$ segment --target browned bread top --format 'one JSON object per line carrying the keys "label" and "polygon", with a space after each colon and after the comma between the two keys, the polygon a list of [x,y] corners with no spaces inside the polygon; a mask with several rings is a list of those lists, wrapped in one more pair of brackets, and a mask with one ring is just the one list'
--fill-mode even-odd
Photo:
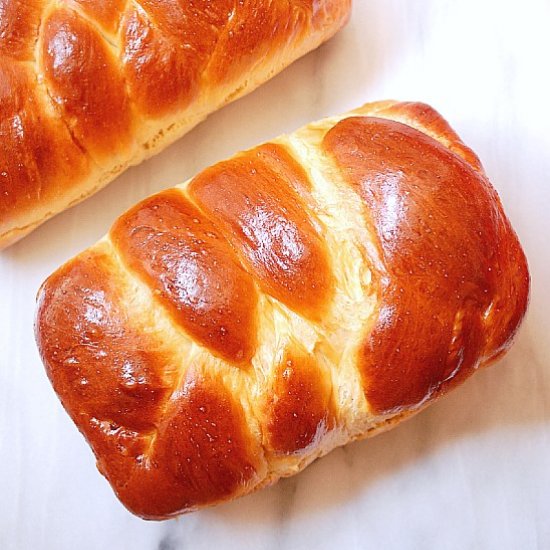
{"label": "browned bread top", "polygon": [[46,219],[98,190],[131,164],[135,164],[176,139],[218,107],[252,89],[335,33],[347,19],[351,0],[30,0],[0,0],[0,247],[10,244]]}
{"label": "browned bread top", "polygon": [[527,307],[529,279],[525,255],[477,158],[434,110],[422,104],[386,102],[367,105],[346,115],[319,122],[210,167],[185,184],[150,197],[121,216],[104,239],[63,266],[41,288],[36,328],[38,344],[49,376],[64,405],[93,448],[101,470],[128,509],[147,518],[162,518],[239,496],[297,471],[338,445],[378,432],[413,414],[507,350]]}

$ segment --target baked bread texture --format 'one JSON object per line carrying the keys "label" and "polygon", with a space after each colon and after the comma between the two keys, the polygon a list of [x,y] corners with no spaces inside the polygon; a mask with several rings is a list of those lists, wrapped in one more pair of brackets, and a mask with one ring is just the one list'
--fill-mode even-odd
{"label": "baked bread texture", "polygon": [[439,114],[425,104],[389,102],[372,103],[342,116],[325,119],[208,168],[187,183],[148,198],[121,216],[102,240],[57,270],[39,290],[36,338],[49,377],[64,406],[94,450],[99,468],[123,503],[136,515],[158,520],[238,497],[299,471],[337,446],[384,431],[414,414],[507,350],[527,308],[529,277],[525,256],[476,155],[463,143]]}
{"label": "baked bread texture", "polygon": [[99,190],[129,166],[137,164],[176,140],[215,110],[250,91],[332,36],[349,18],[350,0],[0,0],[0,248],[11,244],[49,218]]}

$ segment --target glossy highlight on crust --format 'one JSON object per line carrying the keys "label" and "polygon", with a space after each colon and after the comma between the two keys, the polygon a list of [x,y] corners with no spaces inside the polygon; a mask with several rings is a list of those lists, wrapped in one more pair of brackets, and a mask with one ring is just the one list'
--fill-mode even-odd
{"label": "glossy highlight on crust", "polygon": [[312,212],[308,210],[301,195],[311,187],[308,176],[282,146],[269,144],[247,152],[230,161],[220,163],[204,171],[190,183],[189,192],[194,199],[216,222],[227,237],[241,253],[243,260],[258,279],[262,289],[295,311],[313,320],[319,320],[332,294],[331,274],[322,237],[322,225]]}
{"label": "glossy highlight on crust", "polygon": [[36,113],[34,107],[39,101],[39,95],[30,80],[31,72],[28,66],[15,64],[10,60],[0,58],[0,145],[0,221],[9,225],[16,220],[18,211],[29,209],[38,201],[54,200],[58,192],[55,176],[62,169],[67,177],[76,177],[81,172],[90,169],[90,161],[88,157],[82,156],[80,148],[71,138],[70,132],[60,120],[43,117]]}
{"label": "glossy highlight on crust", "polygon": [[49,378],[62,403],[92,447],[99,467],[124,505],[146,519],[164,519],[239,497],[297,472],[339,445],[386,430],[416,413],[508,349],[526,310],[530,280],[523,251],[477,158],[436,111],[420,103],[380,102],[319,122],[207,168],[187,183],[145,199],[120,217],[105,238],[57,270],[40,288],[35,335]]}
{"label": "glossy highlight on crust", "polygon": [[190,335],[217,355],[233,363],[246,365],[254,355],[256,343],[256,324],[257,292],[252,278],[240,266],[229,244],[213,223],[180,193],[170,189],[146,200],[120,218],[111,231],[111,237],[127,265],[154,289],[155,296],[171,313],[173,317]]}
{"label": "glossy highlight on crust", "polygon": [[[114,487],[119,497],[132,512],[148,519],[162,519],[217,502],[256,484],[263,467],[263,458],[257,443],[250,435],[240,406],[219,380],[197,376],[183,387],[181,393],[169,403],[164,421],[159,427],[154,444],[149,455],[135,462],[128,461],[134,472],[124,484],[118,484],[118,476],[110,474],[111,463],[107,461],[103,466],[109,478],[114,481]],[[116,457],[115,452],[106,458]]]}
{"label": "glossy highlight on crust", "polygon": [[276,368],[273,377],[273,383],[267,405],[267,428],[268,446],[275,455],[304,452],[317,439],[321,439],[326,432],[334,428],[336,421],[330,386],[314,357],[295,347],[291,350],[287,350],[281,362]]}
{"label": "glossy highlight on crust", "polygon": [[[62,399],[77,399],[89,418],[95,418],[114,426],[122,426],[135,432],[152,430],[171,387],[170,365],[173,361],[169,353],[164,352],[154,338],[148,338],[138,323],[132,323],[124,304],[121,286],[113,281],[110,275],[116,268],[110,256],[105,251],[96,251],[80,256],[69,262],[48,281],[47,289],[41,292],[38,313],[40,324],[36,329],[48,332],[49,337],[40,341],[40,352],[51,358],[47,364],[47,372]],[[161,363],[164,369],[157,369]]]}
{"label": "glossy highlight on crust", "polygon": [[44,34],[40,54],[43,60],[46,85],[50,96],[61,118],[65,120],[78,144],[84,149],[98,162],[102,162],[105,157],[127,153],[130,147],[132,124],[129,98],[126,96],[123,78],[116,59],[97,30],[73,11],[60,9],[53,12],[43,23]]}

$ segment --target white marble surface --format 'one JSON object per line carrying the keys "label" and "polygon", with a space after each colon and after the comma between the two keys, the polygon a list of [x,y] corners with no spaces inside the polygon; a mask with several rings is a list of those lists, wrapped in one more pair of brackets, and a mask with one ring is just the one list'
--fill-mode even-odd
{"label": "white marble surface", "polygon": [[[25,240],[0,255],[0,549],[5,550],[98,550],[179,550],[184,548],[287,549],[478,549],[550,549],[550,117],[548,103],[550,96],[550,3],[546,0],[509,1],[505,0],[356,0],[352,20],[341,34],[248,97],[224,109],[164,153],[124,175],[89,201],[55,218]],[[498,365],[481,373],[427,411],[388,434],[335,451],[293,479],[233,503],[163,523],[148,523],[133,517],[116,501],[107,483],[96,471],[92,454],[53,394],[35,350],[32,327],[35,293],[42,280],[62,262],[100,237],[119,213],[144,196],[188,178],[204,166],[309,121],[382,98],[417,99],[431,103],[440,110],[481,157],[528,254],[533,278],[530,311],[512,352]]]}

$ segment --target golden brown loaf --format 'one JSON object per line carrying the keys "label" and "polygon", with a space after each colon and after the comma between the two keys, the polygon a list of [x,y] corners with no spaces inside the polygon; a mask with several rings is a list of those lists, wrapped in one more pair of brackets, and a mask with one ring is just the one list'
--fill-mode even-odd
{"label": "golden brown loaf", "polygon": [[99,467],[127,508],[146,518],[164,518],[237,497],[295,473],[336,446],[380,432],[411,415],[505,352],[525,312],[530,282],[524,253],[477,158],[434,110],[422,104],[385,102],[367,105],[348,114],[318,122],[208,168],[187,183],[148,198],[120,217],[106,237],[55,272],[40,290],[36,327],[37,341],[51,381],[62,402],[95,451]]}
{"label": "golden brown loaf", "polygon": [[334,34],[345,22],[350,12],[350,0],[0,0],[0,248],[12,243],[49,218],[100,189],[128,167],[166,147],[222,105],[250,91]]}

